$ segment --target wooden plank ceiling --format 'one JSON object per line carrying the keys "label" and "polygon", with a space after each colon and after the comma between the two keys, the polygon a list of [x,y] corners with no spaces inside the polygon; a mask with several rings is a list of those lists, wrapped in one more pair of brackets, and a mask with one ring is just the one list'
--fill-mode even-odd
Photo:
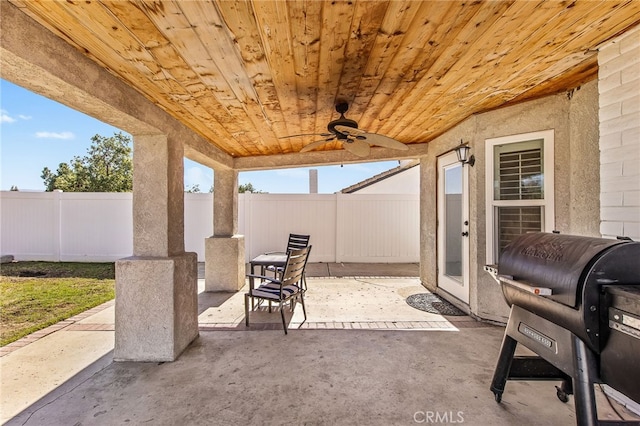
{"label": "wooden plank ceiling", "polygon": [[[350,104],[346,117],[358,121],[360,129],[389,136],[408,144],[427,142],[473,114],[552,93],[568,90],[597,76],[597,45],[640,23],[640,1],[379,1],[337,0],[263,1],[163,1],[81,0],[53,1],[11,0],[18,7],[232,157],[245,157],[298,152],[303,146],[317,140],[317,136],[282,138],[289,135],[327,132],[326,123],[338,117],[333,106],[340,100]],[[339,149],[341,144],[334,142],[318,149]]]}

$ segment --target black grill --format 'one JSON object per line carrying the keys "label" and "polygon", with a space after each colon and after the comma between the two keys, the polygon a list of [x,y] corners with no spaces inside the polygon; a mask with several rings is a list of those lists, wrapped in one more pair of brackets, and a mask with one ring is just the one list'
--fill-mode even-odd
{"label": "black grill", "polygon": [[[561,386],[557,388],[557,395],[564,402],[568,402],[568,395],[574,394],[577,424],[591,425],[607,423],[598,421],[593,384],[605,383],[635,401],[640,401],[640,243],[625,239],[618,240],[543,233],[532,233],[519,236],[501,252],[498,266],[489,265],[485,268],[500,284],[505,298],[511,310],[491,388],[497,401],[501,401],[507,380],[562,380]],[[518,342],[531,350],[538,356],[513,356]]]}

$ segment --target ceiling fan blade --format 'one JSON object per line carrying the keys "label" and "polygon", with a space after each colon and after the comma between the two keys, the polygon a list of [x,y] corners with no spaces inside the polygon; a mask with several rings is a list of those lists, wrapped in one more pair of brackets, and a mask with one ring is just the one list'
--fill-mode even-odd
{"label": "ceiling fan blade", "polygon": [[346,135],[357,137],[357,136],[362,135],[367,132],[360,129],[354,127],[342,125],[336,125],[335,128],[337,131]]}
{"label": "ceiling fan blade", "polygon": [[372,133],[363,133],[364,139],[369,144],[388,148],[397,150],[401,150],[405,151],[409,149],[408,146],[392,138],[383,135]]}
{"label": "ceiling fan blade", "polygon": [[301,152],[307,152],[312,150],[327,143],[331,142],[335,139],[335,135],[331,135],[333,136],[326,139],[325,139],[313,142],[303,147],[300,151]]}
{"label": "ceiling fan blade", "polygon": [[363,140],[355,139],[350,139],[343,141],[343,148],[347,151],[359,157],[367,157],[370,153],[370,145]]}
{"label": "ceiling fan blade", "polygon": [[283,139],[296,137],[309,136],[320,136],[325,137],[332,136],[332,134],[330,133],[310,133],[306,134],[298,134],[280,137],[277,139]]}
{"label": "ceiling fan blade", "polygon": [[339,125],[335,127],[337,131],[355,137],[360,140],[364,140],[371,145],[379,146],[399,150],[408,150],[408,146],[392,138],[382,135],[374,133],[369,133],[363,130],[346,126]]}

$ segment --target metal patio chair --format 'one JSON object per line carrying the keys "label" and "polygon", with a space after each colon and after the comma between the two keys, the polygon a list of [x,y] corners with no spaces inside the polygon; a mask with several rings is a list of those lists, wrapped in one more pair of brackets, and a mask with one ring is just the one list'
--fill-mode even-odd
{"label": "metal patio chair", "polygon": [[[291,302],[291,311],[293,312],[295,308],[295,304],[299,298],[302,305],[304,316],[306,322],[306,309],[304,301],[304,291],[302,290],[304,273],[311,247],[311,245],[301,249],[293,249],[288,252],[286,261],[281,274],[277,274],[273,277],[262,275],[248,274],[249,282],[249,292],[245,294],[245,323],[248,328],[250,325],[249,310],[250,298],[252,302],[256,299],[259,301],[265,300],[269,302],[269,312],[271,312],[271,303],[276,301],[279,305],[285,335],[288,333],[284,311],[284,306],[287,302]],[[255,279],[259,280],[259,286],[255,287]]]}
{"label": "metal patio chair", "polygon": [[[310,235],[294,234],[289,234],[286,251],[284,252],[270,252],[264,254],[271,255],[275,255],[280,254],[284,256],[292,250],[295,250],[305,248],[309,245]],[[264,270],[268,271],[273,272],[275,277],[284,270],[282,265],[267,265]],[[304,291],[306,291],[306,278],[303,274],[303,286],[300,288]]]}

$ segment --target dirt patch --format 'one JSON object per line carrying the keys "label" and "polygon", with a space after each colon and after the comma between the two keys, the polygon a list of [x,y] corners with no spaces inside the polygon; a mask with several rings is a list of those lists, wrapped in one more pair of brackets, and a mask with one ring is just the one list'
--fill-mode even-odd
{"label": "dirt patch", "polygon": [[19,270],[17,274],[18,277],[43,277],[47,276],[47,273],[43,271],[25,270]]}

